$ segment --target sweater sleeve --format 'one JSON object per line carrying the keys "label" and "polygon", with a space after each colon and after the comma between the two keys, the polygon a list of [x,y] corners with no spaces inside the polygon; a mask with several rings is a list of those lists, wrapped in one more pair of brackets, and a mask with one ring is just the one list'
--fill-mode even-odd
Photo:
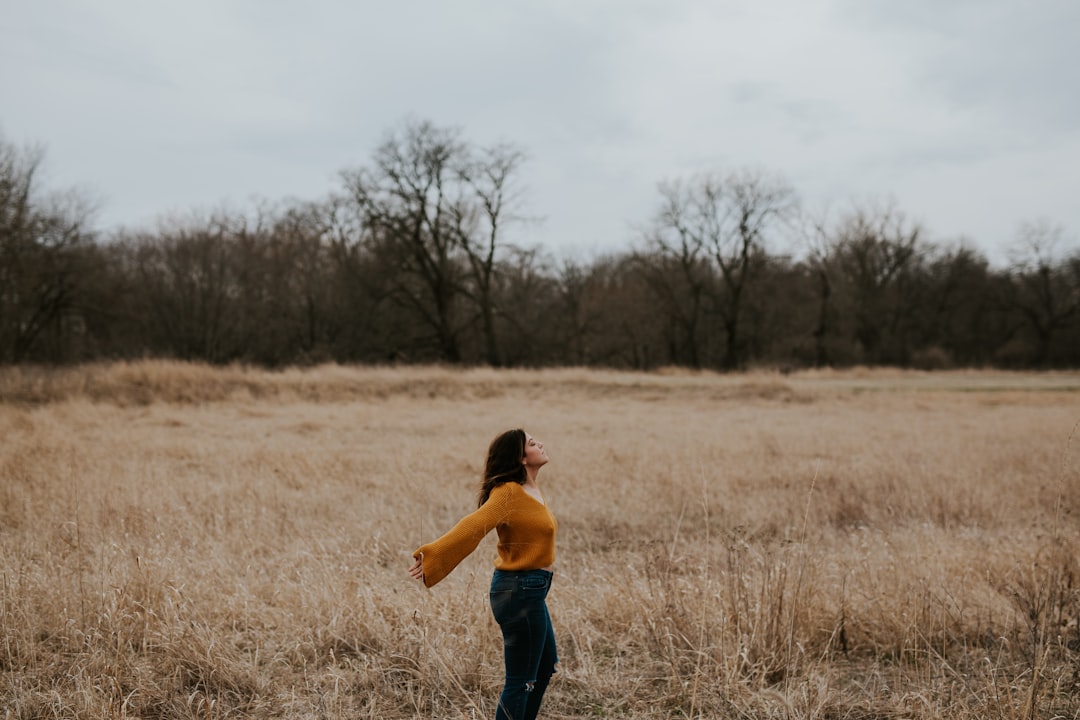
{"label": "sweater sleeve", "polygon": [[430,588],[443,579],[466,557],[474,551],[484,537],[508,516],[510,504],[510,494],[505,484],[493,489],[487,501],[475,511],[464,517],[448,532],[440,538],[417,549],[413,554],[413,558],[422,558],[425,585]]}

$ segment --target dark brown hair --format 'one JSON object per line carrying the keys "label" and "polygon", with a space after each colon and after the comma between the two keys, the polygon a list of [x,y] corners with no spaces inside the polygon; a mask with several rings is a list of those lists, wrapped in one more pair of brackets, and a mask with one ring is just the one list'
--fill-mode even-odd
{"label": "dark brown hair", "polygon": [[478,507],[484,504],[495,487],[511,481],[523,484],[528,477],[522,461],[525,457],[526,432],[519,428],[505,431],[496,437],[489,446],[482,483],[478,495]]}

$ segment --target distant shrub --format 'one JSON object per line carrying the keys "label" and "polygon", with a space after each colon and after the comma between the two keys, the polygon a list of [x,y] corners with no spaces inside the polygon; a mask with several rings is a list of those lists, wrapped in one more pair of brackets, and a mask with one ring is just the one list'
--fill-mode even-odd
{"label": "distant shrub", "polygon": [[912,366],[917,369],[924,370],[938,370],[949,369],[955,366],[951,353],[938,346],[933,346],[917,351],[912,356]]}

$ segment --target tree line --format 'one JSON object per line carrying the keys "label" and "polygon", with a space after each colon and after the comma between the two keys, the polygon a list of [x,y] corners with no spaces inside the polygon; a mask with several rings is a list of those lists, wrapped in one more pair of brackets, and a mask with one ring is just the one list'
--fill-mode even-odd
{"label": "tree line", "polygon": [[339,189],[323,198],[163,219],[155,228],[102,233],[94,228],[90,209],[78,193],[50,191],[38,180],[44,153],[0,139],[0,363],[55,363],[151,357],[278,366],[323,362],[487,364],[493,366],[579,365],[646,369],[664,366],[734,370],[757,366],[786,368],[863,365],[939,368],[956,366],[1045,368],[1080,366],[1080,251],[1065,252],[1063,229],[1044,221],[1021,226],[1007,267],[993,267],[983,253],[963,243],[934,243],[921,225],[890,203],[853,206],[831,218],[801,211],[797,191],[780,176],[755,169],[697,175],[659,184],[654,213],[622,250],[590,259],[564,258],[513,241],[525,223],[524,150],[511,144],[477,145],[456,129],[414,120],[390,131],[367,163],[341,171]]}

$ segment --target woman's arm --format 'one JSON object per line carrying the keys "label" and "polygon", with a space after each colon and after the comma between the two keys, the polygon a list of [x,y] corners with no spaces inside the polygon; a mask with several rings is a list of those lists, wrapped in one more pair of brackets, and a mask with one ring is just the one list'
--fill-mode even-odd
{"label": "woman's arm", "polygon": [[437,540],[422,546],[412,553],[417,562],[409,569],[410,576],[424,582],[425,586],[432,587],[444,578],[479,545],[480,541],[508,515],[512,490],[504,484],[493,489],[485,504],[459,521],[450,531]]}

